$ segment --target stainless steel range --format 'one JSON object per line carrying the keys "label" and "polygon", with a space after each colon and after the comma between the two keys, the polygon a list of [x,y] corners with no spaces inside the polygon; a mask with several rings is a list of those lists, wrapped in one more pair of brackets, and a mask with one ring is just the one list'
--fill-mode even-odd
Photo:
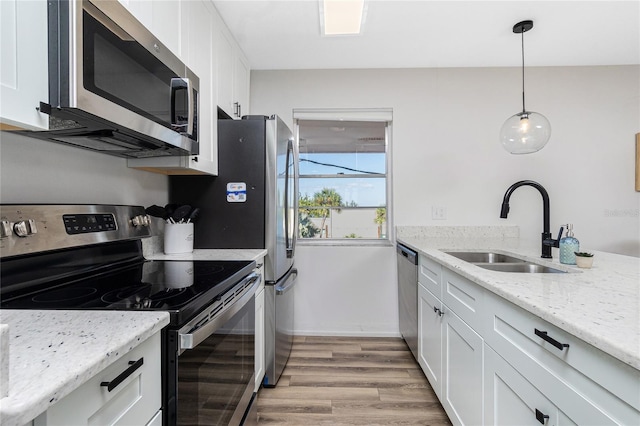
{"label": "stainless steel range", "polygon": [[150,261],[143,258],[141,239],[151,235],[149,218],[140,206],[76,205],[1,205],[0,210],[0,309],[63,309],[165,311],[170,313],[170,325],[163,330],[162,340],[163,390],[163,422],[164,426],[183,425],[230,425],[251,424],[255,423],[254,382],[255,307],[254,294],[260,280],[253,261]]}

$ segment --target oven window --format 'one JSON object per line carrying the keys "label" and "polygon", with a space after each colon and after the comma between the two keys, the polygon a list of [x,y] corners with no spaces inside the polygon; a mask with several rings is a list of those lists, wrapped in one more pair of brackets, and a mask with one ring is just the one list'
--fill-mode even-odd
{"label": "oven window", "polygon": [[237,422],[233,419],[241,419],[247,407],[239,405],[249,385],[253,389],[255,325],[255,302],[253,298],[246,305],[218,330],[195,348],[184,352],[179,356],[178,382],[177,425],[226,425]]}

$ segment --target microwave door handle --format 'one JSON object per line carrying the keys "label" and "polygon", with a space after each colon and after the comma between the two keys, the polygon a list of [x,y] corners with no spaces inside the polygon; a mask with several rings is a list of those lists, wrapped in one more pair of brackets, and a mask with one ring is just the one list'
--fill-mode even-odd
{"label": "microwave door handle", "polygon": [[[182,133],[193,137],[195,116],[195,97],[193,91],[193,84],[191,80],[187,78],[171,78],[171,124]],[[177,98],[176,93],[180,90],[187,90],[188,115],[186,129],[184,129],[185,125],[177,123],[176,112],[176,104]]]}
{"label": "microwave door handle", "polygon": [[194,131],[195,107],[195,98],[193,90],[193,84],[191,79],[186,78],[185,80],[187,84],[188,100],[188,115],[187,132],[189,136],[193,137]]}

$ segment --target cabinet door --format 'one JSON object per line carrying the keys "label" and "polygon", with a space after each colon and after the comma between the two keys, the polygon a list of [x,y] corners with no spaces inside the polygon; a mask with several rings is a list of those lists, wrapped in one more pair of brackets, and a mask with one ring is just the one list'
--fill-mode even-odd
{"label": "cabinet door", "polygon": [[2,55],[0,63],[0,129],[7,130],[14,128],[37,130],[48,129],[48,116],[36,109],[41,101],[49,102],[48,90],[47,2],[36,1],[1,0],[0,5],[0,44]]}
{"label": "cabinet door", "polygon": [[249,113],[249,100],[250,68],[239,47],[223,21],[220,20],[220,25],[216,33],[217,88],[218,106],[230,117],[234,119],[238,119]]}
{"label": "cabinet door", "polygon": [[483,339],[444,304],[443,327],[443,360],[442,393],[441,402],[454,425],[477,425],[482,423],[483,403]]}
{"label": "cabinet door", "polygon": [[153,15],[152,4],[147,0],[119,0],[120,3],[141,23],[149,30],[152,28],[152,23]]}
{"label": "cabinet door", "polygon": [[233,49],[234,49],[232,38],[225,26],[221,24],[216,33],[216,51],[217,73],[216,77],[218,105],[223,111],[231,117],[235,117],[233,93],[234,57]]}
{"label": "cabinet door", "polygon": [[151,32],[167,47],[178,57],[182,58],[181,45],[181,39],[182,35],[181,26],[181,9],[179,0],[153,0],[146,3],[151,5]]}
{"label": "cabinet door", "polygon": [[442,375],[442,317],[440,314],[442,311],[442,303],[428,290],[420,283],[418,289],[418,360],[420,365],[436,394],[440,399],[442,387],[441,381]]}
{"label": "cabinet door", "polygon": [[234,68],[234,110],[236,113],[236,117],[239,118],[250,113],[249,106],[249,97],[250,75],[249,66],[245,59],[238,50],[236,50]]}
{"label": "cabinet door", "polygon": [[[217,100],[214,57],[215,50],[214,41],[214,34],[219,25],[215,10],[209,1],[194,1],[181,2],[182,35],[182,54],[187,65],[199,78],[199,106],[198,115],[199,155],[128,159],[126,164],[130,167],[172,175],[191,174],[202,174],[217,175],[218,171],[217,126]],[[167,5],[173,5],[172,1]]]}
{"label": "cabinet door", "polygon": [[217,112],[214,83],[214,65],[213,61],[214,19],[212,12],[204,1],[183,2],[186,27],[184,32],[186,57],[187,64],[200,79],[199,102],[199,139],[200,151],[198,156],[187,156],[189,162],[188,168],[210,174],[217,174],[218,169],[217,146]]}
{"label": "cabinet door", "polygon": [[[549,417],[544,424],[555,424],[557,408],[498,354],[489,347],[485,345],[485,396],[486,400],[485,425],[528,425],[533,426],[541,424],[539,417],[545,422],[545,415]],[[575,424],[572,422],[562,424]],[[564,420],[568,420],[565,416]]]}

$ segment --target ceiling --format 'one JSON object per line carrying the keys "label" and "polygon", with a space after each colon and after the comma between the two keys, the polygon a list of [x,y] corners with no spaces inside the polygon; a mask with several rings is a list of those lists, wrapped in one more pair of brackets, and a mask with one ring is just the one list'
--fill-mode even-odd
{"label": "ceiling", "polygon": [[488,1],[384,0],[365,0],[365,18],[362,35],[356,36],[320,36],[319,0],[213,0],[216,7],[255,70],[296,69],[466,67],[519,66],[521,62],[521,38],[512,32],[513,24],[526,19],[534,20],[534,28],[524,35],[526,66],[567,66],[640,64],[640,0],[558,1],[536,0]]}

